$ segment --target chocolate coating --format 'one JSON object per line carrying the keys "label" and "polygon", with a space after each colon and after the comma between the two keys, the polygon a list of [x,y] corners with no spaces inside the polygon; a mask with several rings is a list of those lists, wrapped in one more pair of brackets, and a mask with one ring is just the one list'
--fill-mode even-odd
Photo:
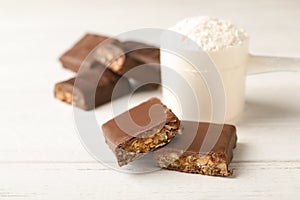
{"label": "chocolate coating", "polygon": [[[82,63],[92,51],[96,46],[103,42],[112,43],[118,43],[118,40],[109,38],[109,37],[102,35],[91,34],[87,34],[75,44],[59,58],[64,68],[66,68],[72,71],[77,72],[79,69]],[[87,63],[88,65],[92,63]]]}
{"label": "chocolate coating", "polygon": [[[95,58],[98,62],[107,66],[113,71],[118,74],[126,76],[126,77],[135,81],[135,87],[139,87],[147,84],[147,89],[156,89],[161,81],[160,72],[160,52],[159,48],[143,43],[131,41],[125,41],[127,42],[115,43],[111,43],[104,45],[100,45],[96,51]],[[157,84],[150,84],[152,83],[159,83]]]}
{"label": "chocolate coating", "polygon": [[[67,103],[72,104],[72,102],[75,106],[85,110],[90,110],[103,104],[107,102],[111,101],[112,98],[117,98],[127,94],[132,91],[131,90],[128,80],[126,78],[122,78],[103,66],[98,64],[87,70],[83,70],[77,77],[55,84],[55,97]],[[118,88],[116,93],[112,96],[114,88],[118,81],[121,82],[117,85],[122,88]]]}
{"label": "chocolate coating", "polygon": [[181,121],[181,134],[175,137],[171,143],[165,147],[160,149],[154,153],[154,158],[156,162],[160,167],[172,170],[216,176],[231,176],[233,172],[232,170],[228,170],[228,166],[233,157],[233,149],[235,148],[237,139],[235,126],[226,124],[224,126],[219,124],[202,123],[189,121]]}
{"label": "chocolate coating", "polygon": [[[176,128],[170,130],[171,134],[167,135],[168,137],[164,144],[160,144],[160,146],[164,145],[170,141],[176,134],[179,127],[180,122],[178,118],[172,113],[172,111],[162,104],[160,100],[156,98],[151,98],[149,100],[110,120],[104,124],[102,126],[103,133],[107,143],[111,150],[116,154],[118,161],[119,165],[121,166],[138,158],[140,156],[136,155],[132,158],[124,159],[122,154],[131,153],[131,152],[125,152],[127,147],[130,148],[131,142],[134,139],[140,139],[143,141],[149,137],[154,134],[159,134],[166,124],[170,123],[174,124]],[[151,148],[146,151],[141,152],[140,150],[132,153],[136,154],[141,153],[147,153],[159,147],[155,147]],[[119,149],[124,150],[120,153]]]}
{"label": "chocolate coating", "polygon": [[144,63],[155,63],[159,64],[160,62],[160,49],[157,47],[147,44],[139,42],[133,41],[126,41],[121,44],[126,51],[130,51],[128,53],[131,57]]}
{"label": "chocolate coating", "polygon": [[[161,83],[160,66],[160,49],[157,47],[143,43],[132,41],[128,41],[121,43],[121,44],[123,48],[127,52],[127,57],[138,62],[136,66],[142,65],[146,65],[140,69],[132,70],[135,66],[126,65],[125,63],[124,67],[117,73],[121,74],[125,74],[126,77],[131,78],[135,80],[142,85],[148,82]],[[148,88],[157,88],[159,84],[148,84]]]}
{"label": "chocolate coating", "polygon": [[[225,153],[227,161],[229,162],[232,160],[233,154],[233,149],[235,148],[237,139],[236,130],[235,126],[226,124],[222,125],[223,124],[214,124],[202,122],[185,121],[181,121],[181,135],[177,136],[169,145],[161,149],[160,151],[169,150],[184,152],[191,152],[203,155],[207,154],[211,152],[218,153]],[[208,133],[212,135],[212,141],[206,141],[206,144],[203,144],[204,139]],[[210,150],[200,151],[201,150],[208,149],[203,145],[209,145],[213,143],[215,143]],[[210,126],[210,132],[207,131]],[[221,131],[221,133],[218,132]],[[219,136],[219,138],[216,137]]]}

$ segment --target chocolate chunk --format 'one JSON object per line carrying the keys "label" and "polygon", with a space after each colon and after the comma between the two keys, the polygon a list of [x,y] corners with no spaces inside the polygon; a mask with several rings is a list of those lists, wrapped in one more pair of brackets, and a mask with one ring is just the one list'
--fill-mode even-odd
{"label": "chocolate chunk", "polygon": [[[86,34],[82,39],[77,42],[74,46],[62,55],[59,59],[64,67],[72,71],[77,72],[79,69],[82,63],[97,45],[104,42],[107,43],[118,43],[118,40],[112,39],[106,36],[93,34]],[[86,62],[88,63],[86,64],[92,64],[90,63]]]}
{"label": "chocolate chunk", "polygon": [[119,165],[122,166],[137,159],[150,152],[169,143],[177,133],[180,125],[179,119],[157,98],[152,98],[147,101],[114,118],[107,122],[102,127],[103,133],[107,143],[116,156]]}
{"label": "chocolate chunk", "polygon": [[[217,176],[228,176],[232,175],[233,171],[228,169],[228,166],[232,159],[233,155],[233,149],[235,148],[237,139],[235,126],[230,125],[226,125],[193,122],[189,121],[181,121],[181,135],[175,137],[173,141],[170,144],[154,153],[154,158],[156,162],[160,167],[183,172],[194,173]],[[210,140],[203,140],[209,134],[211,134]],[[209,143],[212,144],[211,148],[207,148]]]}
{"label": "chocolate chunk", "polygon": [[[101,105],[114,99],[125,95],[131,92],[131,88],[127,79],[119,76],[102,66],[98,64],[97,65],[82,71],[77,77],[55,84],[55,96],[56,98],[69,104],[74,104],[75,106],[85,110],[90,110]],[[118,81],[119,81],[117,90],[115,87]],[[114,95],[112,94],[114,90]]]}
{"label": "chocolate chunk", "polygon": [[[99,46],[95,53],[95,57],[97,61],[109,67],[113,71],[118,74],[134,80],[136,84],[136,88],[146,84],[148,88],[152,89],[156,89],[161,81],[160,78],[160,52],[159,48],[146,44],[138,42],[130,41],[119,43],[111,43]],[[152,83],[159,83],[157,84],[150,84]]]}

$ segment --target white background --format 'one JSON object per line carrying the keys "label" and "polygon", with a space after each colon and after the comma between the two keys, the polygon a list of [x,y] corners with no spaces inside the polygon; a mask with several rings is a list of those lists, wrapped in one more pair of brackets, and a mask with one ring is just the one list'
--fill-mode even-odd
{"label": "white background", "polygon": [[[167,28],[183,18],[191,16],[208,15],[230,19],[247,30],[251,36],[250,49],[252,53],[300,57],[300,0],[239,1],[177,0],[168,1],[158,0],[144,1],[140,0],[78,1],[0,0],[0,6],[0,114],[1,119],[0,130],[0,199],[127,199],[211,199],[215,198],[234,199],[238,198],[253,199],[299,199],[300,195],[300,88],[300,73],[278,73],[253,76],[247,79],[247,105],[241,122],[237,124],[239,141],[231,167],[235,168],[234,178],[221,178],[172,172],[163,170],[153,173],[139,175],[123,174],[107,168],[95,161],[83,148],[76,133],[71,106],[61,103],[53,98],[53,85],[74,75],[61,67],[57,58],[86,32],[103,33],[113,36],[122,32],[144,27]],[[98,109],[100,122],[108,114],[105,106]]]}

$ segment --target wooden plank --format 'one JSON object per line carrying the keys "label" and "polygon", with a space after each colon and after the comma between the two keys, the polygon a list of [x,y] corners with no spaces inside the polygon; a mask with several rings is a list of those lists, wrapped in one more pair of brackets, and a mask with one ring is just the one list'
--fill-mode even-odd
{"label": "wooden plank", "polygon": [[33,164],[27,163],[12,163],[0,164],[0,199],[74,199],[129,199],[164,199],[168,198],[183,199],[210,199],[214,198],[229,199],[298,199],[300,190],[300,170],[300,162],[270,162],[266,163],[256,162],[246,162],[244,163],[233,163],[232,165],[235,169],[235,175],[231,178],[225,178],[205,176],[193,174],[188,174],[162,170],[151,173],[137,175],[121,173],[108,169],[97,163],[37,163]]}

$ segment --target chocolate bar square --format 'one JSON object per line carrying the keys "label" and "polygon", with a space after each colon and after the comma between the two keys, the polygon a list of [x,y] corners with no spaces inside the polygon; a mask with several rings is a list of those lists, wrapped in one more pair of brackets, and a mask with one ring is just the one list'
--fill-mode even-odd
{"label": "chocolate bar square", "polygon": [[118,74],[126,77],[135,81],[136,88],[146,84],[148,89],[156,89],[161,81],[160,68],[160,49],[154,46],[143,43],[132,41],[125,41],[127,42],[115,43],[109,43],[99,46],[95,53],[95,59],[100,63],[109,67],[113,71]]}
{"label": "chocolate bar square", "polygon": [[173,112],[169,109],[157,98],[152,98],[147,101],[114,118],[103,124],[102,129],[106,142],[116,156],[119,166],[125,165],[141,157],[146,154],[155,150],[169,143],[174,138],[178,131],[180,124],[179,120]]}
{"label": "chocolate bar square", "polygon": [[[101,43],[118,43],[119,41],[115,39],[113,39],[103,35],[90,34],[86,34],[83,38],[78,41],[78,42],[62,55],[59,59],[62,63],[63,67],[75,72],[79,72],[78,71],[83,62],[93,50],[96,47]],[[87,62],[87,64],[91,64],[94,62],[90,63]]]}
{"label": "chocolate bar square", "polygon": [[[233,157],[233,149],[235,148],[237,139],[236,130],[235,126],[231,125],[226,125],[194,122],[190,121],[181,121],[180,135],[176,136],[172,142],[165,147],[160,149],[154,153],[154,158],[159,167],[182,172],[195,173],[216,176],[231,176],[234,171],[227,168]],[[210,133],[211,137],[204,140]],[[207,145],[212,144],[211,148]]]}
{"label": "chocolate bar square", "polygon": [[[85,110],[90,110],[95,108],[114,99],[125,95],[131,92],[131,88],[129,82],[126,78],[120,76],[112,72],[108,69],[101,65],[97,64],[91,67],[84,70],[74,78],[61,82],[56,84],[54,93],[56,98],[69,104],[74,104],[75,106]],[[117,90],[115,87],[118,81],[119,81]],[[114,89],[115,91],[114,96],[113,93]],[[74,83],[76,79],[76,84]]]}

